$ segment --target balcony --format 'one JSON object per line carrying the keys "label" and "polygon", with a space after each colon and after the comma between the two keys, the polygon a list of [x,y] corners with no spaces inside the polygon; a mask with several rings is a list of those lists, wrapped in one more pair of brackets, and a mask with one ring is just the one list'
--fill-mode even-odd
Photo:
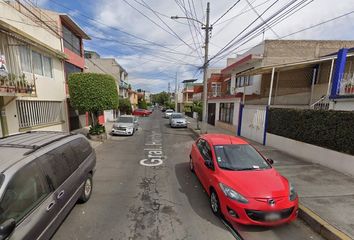
{"label": "balcony", "polygon": [[32,77],[27,74],[21,73],[23,74],[18,75],[11,73],[6,74],[0,73],[0,96],[32,96],[36,95],[35,82],[33,78],[33,75]]}

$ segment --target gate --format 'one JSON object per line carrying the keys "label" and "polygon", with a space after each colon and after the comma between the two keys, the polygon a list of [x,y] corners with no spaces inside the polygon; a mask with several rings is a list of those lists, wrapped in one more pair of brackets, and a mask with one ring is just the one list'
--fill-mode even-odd
{"label": "gate", "polygon": [[216,103],[209,103],[208,106],[208,124],[215,125],[215,117],[216,107]]}

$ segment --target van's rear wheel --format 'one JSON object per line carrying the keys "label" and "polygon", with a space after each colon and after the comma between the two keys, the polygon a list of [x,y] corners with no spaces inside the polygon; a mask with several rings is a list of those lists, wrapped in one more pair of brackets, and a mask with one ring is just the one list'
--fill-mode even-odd
{"label": "van's rear wheel", "polygon": [[92,192],[93,185],[92,176],[93,175],[89,174],[86,179],[82,188],[82,193],[80,197],[79,196],[79,201],[80,203],[84,203],[88,201],[90,199]]}

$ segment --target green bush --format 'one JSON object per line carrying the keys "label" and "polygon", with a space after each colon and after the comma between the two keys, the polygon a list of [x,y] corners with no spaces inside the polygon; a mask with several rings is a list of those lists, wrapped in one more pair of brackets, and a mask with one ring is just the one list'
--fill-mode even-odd
{"label": "green bush", "polygon": [[90,126],[89,133],[92,135],[99,135],[103,133],[105,133],[105,127],[102,125],[98,124],[94,126]]}
{"label": "green bush", "polygon": [[132,112],[132,107],[129,99],[119,98],[119,105],[118,109],[120,110],[121,114],[131,114]]}
{"label": "green bush", "polygon": [[138,107],[141,109],[147,109],[147,107],[148,107],[146,102],[145,99],[143,99],[138,102]]}
{"label": "green bush", "polygon": [[354,155],[354,112],[344,111],[332,111],[310,110],[282,109],[278,108],[271,108],[269,114],[267,132],[273,134],[322,147],[349,154]]}
{"label": "green bush", "polygon": [[75,73],[69,75],[68,86],[69,86],[70,102],[74,109],[78,109],[79,111],[92,113],[93,119],[92,118],[94,127],[98,122],[97,116],[100,111],[115,109],[117,109],[118,105],[118,94],[117,87],[115,79],[111,76],[107,74],[87,73]]}

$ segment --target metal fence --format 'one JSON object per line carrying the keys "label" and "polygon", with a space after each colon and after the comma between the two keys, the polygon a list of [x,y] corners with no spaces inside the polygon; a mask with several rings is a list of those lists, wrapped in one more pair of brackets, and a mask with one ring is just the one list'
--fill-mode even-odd
{"label": "metal fence", "polygon": [[21,100],[17,100],[16,103],[18,115],[19,124],[19,128],[28,128],[43,125],[51,124],[60,123],[64,121],[64,113],[63,115],[64,106],[63,108],[64,103],[60,101],[37,101]]}

